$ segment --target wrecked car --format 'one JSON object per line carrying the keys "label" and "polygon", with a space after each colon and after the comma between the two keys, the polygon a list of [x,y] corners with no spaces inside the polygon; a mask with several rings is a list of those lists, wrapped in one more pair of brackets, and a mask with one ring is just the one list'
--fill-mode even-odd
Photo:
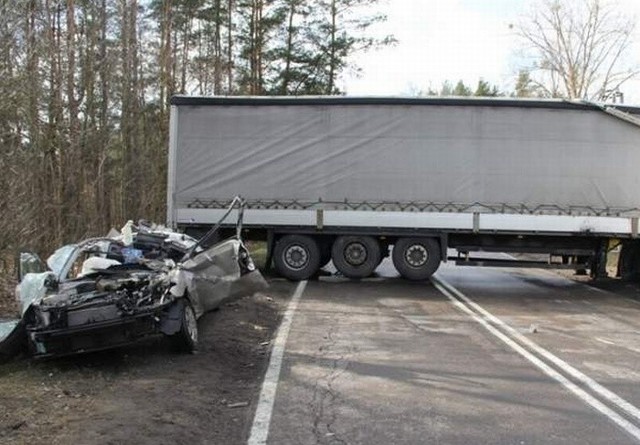
{"label": "wrecked car", "polygon": [[46,265],[34,254],[26,252],[20,255],[20,281],[16,295],[23,309],[20,321],[0,324],[0,355],[9,356],[26,343],[31,355],[38,358],[60,356],[123,346],[151,336],[165,334],[181,351],[194,351],[198,342],[198,320],[205,312],[215,309],[225,300],[250,294],[265,287],[266,283],[255,266],[240,237],[242,211],[240,211],[236,236],[208,247],[206,242],[219,225],[199,241],[191,237],[154,224],[128,222],[120,233],[113,231],[106,237],[89,239],[59,248],[48,259]]}

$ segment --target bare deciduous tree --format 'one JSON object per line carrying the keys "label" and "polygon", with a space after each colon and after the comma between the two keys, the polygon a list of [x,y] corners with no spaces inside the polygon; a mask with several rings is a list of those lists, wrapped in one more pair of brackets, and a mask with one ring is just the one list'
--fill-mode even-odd
{"label": "bare deciduous tree", "polygon": [[630,64],[626,56],[631,45],[635,22],[633,18],[625,15],[616,7],[616,3],[606,0],[540,0],[534,7],[531,13],[516,26],[516,30],[533,60],[532,66],[528,67],[532,80],[544,94],[553,97],[589,99],[605,99],[625,82],[639,73],[638,69]]}

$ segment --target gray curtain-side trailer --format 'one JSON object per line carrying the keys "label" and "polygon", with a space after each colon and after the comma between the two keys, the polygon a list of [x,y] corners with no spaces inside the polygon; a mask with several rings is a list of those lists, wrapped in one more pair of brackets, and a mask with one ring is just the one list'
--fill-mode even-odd
{"label": "gray curtain-side trailer", "polygon": [[472,251],[549,254],[552,266],[602,271],[607,249],[619,240],[632,244],[637,236],[640,211],[640,145],[640,108],[551,100],[439,98],[263,97],[198,97],[176,96],[172,98],[168,176],[168,224],[194,233],[216,223],[234,196],[241,195],[247,202],[244,218],[245,236],[268,240],[269,259],[281,274],[292,279],[307,279],[330,260],[345,276],[358,278],[370,275],[392,247],[393,265],[407,279],[427,279],[447,257],[447,248],[457,249],[456,263],[471,265],[543,265],[538,262],[470,257]]}

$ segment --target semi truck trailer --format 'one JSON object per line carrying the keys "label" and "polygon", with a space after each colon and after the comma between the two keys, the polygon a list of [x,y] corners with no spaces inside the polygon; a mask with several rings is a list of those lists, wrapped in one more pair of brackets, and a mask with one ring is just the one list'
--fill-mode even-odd
{"label": "semi truck trailer", "polygon": [[399,275],[411,280],[423,280],[432,275],[443,261],[454,261],[457,265],[572,268],[603,274],[608,250],[618,245],[636,246],[640,213],[640,108],[573,101],[487,98],[231,97],[202,97],[174,96],[171,101],[167,200],[168,224],[197,236],[216,223],[236,195],[245,198],[244,238],[267,242],[267,263],[287,279],[302,280],[312,277],[330,261],[345,277],[362,278],[372,275],[384,257],[391,256]]}

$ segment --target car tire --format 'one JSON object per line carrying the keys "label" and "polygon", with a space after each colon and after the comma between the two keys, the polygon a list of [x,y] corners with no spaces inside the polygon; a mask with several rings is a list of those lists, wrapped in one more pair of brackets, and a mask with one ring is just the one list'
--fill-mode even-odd
{"label": "car tire", "polygon": [[400,238],[396,242],[393,248],[392,258],[394,266],[401,276],[409,280],[416,281],[426,280],[433,275],[440,265],[441,259],[440,247],[438,242],[432,238]]}
{"label": "car tire", "polygon": [[295,281],[307,280],[316,274],[320,267],[321,255],[321,251],[317,242],[311,237],[303,235],[286,235],[279,239],[276,243],[274,250],[274,262],[276,270],[279,274],[288,279]]}
{"label": "car tire", "polygon": [[188,301],[185,301],[183,305],[180,330],[172,336],[176,349],[180,352],[185,352],[189,353],[194,351],[197,349],[198,341],[198,330],[197,321],[193,307]]}
{"label": "car tire", "polygon": [[368,277],[372,274],[380,263],[382,254],[379,242],[375,238],[368,236],[342,236],[337,238],[332,247],[332,260],[337,270],[347,277],[357,279]]}

